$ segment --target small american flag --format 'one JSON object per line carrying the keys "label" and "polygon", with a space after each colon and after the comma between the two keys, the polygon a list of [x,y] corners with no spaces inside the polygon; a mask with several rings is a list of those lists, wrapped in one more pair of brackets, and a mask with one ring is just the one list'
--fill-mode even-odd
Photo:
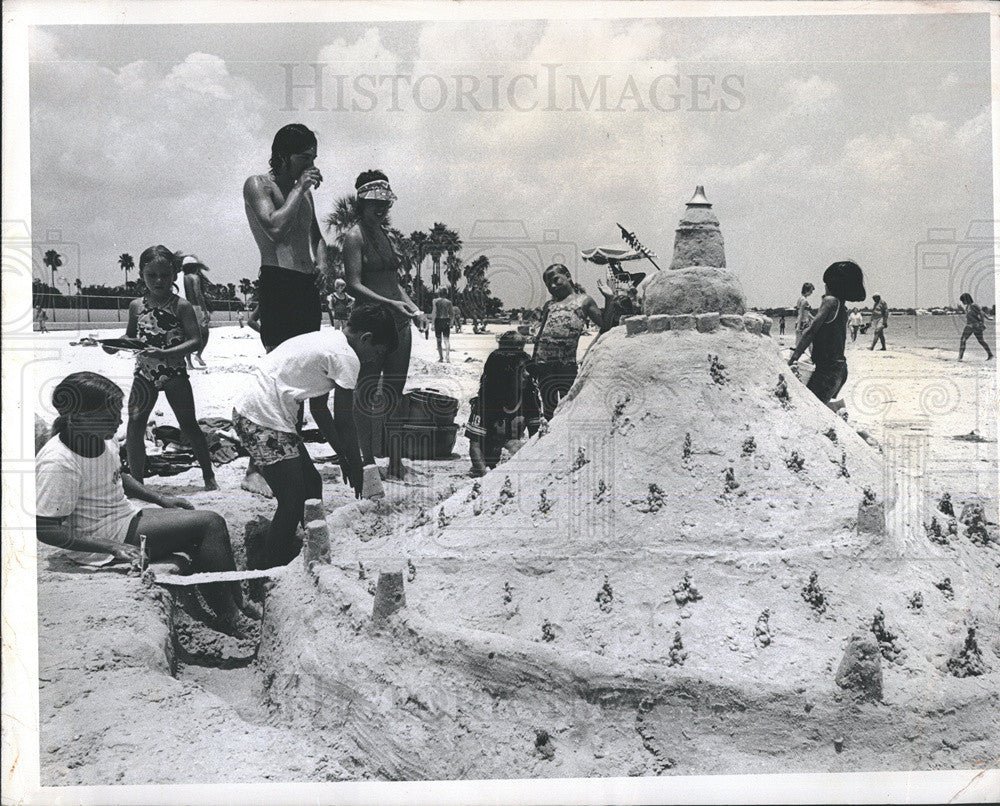
{"label": "small american flag", "polygon": [[653,260],[651,252],[639,241],[635,235],[624,228],[621,224],[617,224],[621,232],[621,237],[627,244],[649,260],[659,271],[659,267]]}

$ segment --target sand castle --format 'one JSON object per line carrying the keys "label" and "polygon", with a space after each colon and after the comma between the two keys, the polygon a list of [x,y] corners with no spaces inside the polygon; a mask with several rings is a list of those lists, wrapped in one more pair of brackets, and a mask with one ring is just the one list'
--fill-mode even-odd
{"label": "sand castle", "polygon": [[[269,673],[268,702],[290,723],[321,734],[357,774],[396,779],[646,775],[679,772],[757,772],[880,768],[879,747],[904,747],[922,733],[927,715],[945,713],[986,738],[997,727],[997,656],[980,648],[997,643],[997,536],[982,541],[974,513],[964,531],[924,525],[947,516],[915,505],[881,455],[791,376],[764,318],[747,313],[738,277],[726,268],[719,224],[699,187],[679,226],[672,267],[645,279],[642,312],[595,341],[549,427],[487,476],[449,492],[420,516],[380,513],[386,527],[363,540],[353,525],[366,514],[358,505],[328,518],[331,565],[310,559],[311,574],[296,564],[269,591],[259,662]],[[742,765],[713,768],[713,745],[742,750]],[[386,607],[383,586],[400,608]]]}

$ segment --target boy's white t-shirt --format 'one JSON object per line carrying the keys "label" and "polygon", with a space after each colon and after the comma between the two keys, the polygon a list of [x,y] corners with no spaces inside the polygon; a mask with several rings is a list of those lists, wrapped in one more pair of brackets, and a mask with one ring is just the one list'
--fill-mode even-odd
{"label": "boy's white t-shirt", "polygon": [[[36,455],[36,514],[43,517],[66,518],[65,525],[73,536],[98,538],[124,543],[130,523],[139,508],[125,496],[121,479],[121,466],[118,443],[114,440],[106,440],[104,452],[100,456],[92,458],[81,456],[68,448],[57,436],[53,436]],[[81,560],[102,556],[84,552],[70,552],[74,557]]]}
{"label": "boy's white t-shirt", "polygon": [[234,402],[234,409],[253,423],[282,432],[295,433],[299,405],[304,401],[333,391],[335,385],[347,390],[355,389],[360,369],[360,361],[342,331],[331,328],[289,338],[261,359],[248,379],[246,388]]}

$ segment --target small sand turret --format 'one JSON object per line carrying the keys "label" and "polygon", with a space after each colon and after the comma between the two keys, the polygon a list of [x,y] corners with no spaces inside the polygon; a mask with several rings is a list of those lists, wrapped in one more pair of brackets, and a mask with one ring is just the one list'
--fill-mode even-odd
{"label": "small sand turret", "polygon": [[712,206],[705,195],[704,186],[698,185],[692,198],[686,205],[686,210],[677,227],[671,269],[681,269],[694,266],[726,267],[723,236],[721,232],[718,218],[712,210]]}
{"label": "small sand turret", "polygon": [[647,277],[640,289],[643,305],[643,313],[647,315],[668,314],[698,314],[711,312],[742,315],[745,311],[745,297],[738,278],[726,269],[723,239],[718,219],[705,195],[703,186],[699,185],[688,203],[676,231],[673,259],[669,270],[656,272]]}

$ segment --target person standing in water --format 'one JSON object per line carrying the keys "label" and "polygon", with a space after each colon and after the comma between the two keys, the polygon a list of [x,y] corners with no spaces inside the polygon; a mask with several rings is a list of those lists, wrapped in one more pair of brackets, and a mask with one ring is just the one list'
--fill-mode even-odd
{"label": "person standing in water", "polygon": [[[322,306],[318,283],[326,268],[326,245],[316,218],[312,192],[323,180],[314,163],[317,157],[317,140],[314,133],[302,124],[294,123],[280,128],[273,139],[269,173],[250,176],[245,182],[243,190],[245,210],[251,231],[259,250],[261,263],[257,293],[258,307],[255,313],[263,346],[269,352],[291,337],[321,330]],[[251,459],[242,488],[270,497],[268,486]]]}
{"label": "person standing in water", "polygon": [[441,288],[437,297],[432,301],[432,316],[439,355],[439,362],[450,363],[450,336],[453,313],[453,305],[445,288]]}
{"label": "person standing in water", "polygon": [[568,268],[562,264],[551,264],[543,274],[543,280],[552,297],[544,305],[533,356],[532,371],[539,390],[544,417],[550,420],[559,401],[569,391],[576,379],[578,370],[576,357],[579,340],[589,321],[601,328],[603,324],[603,314],[593,299],[573,281]]}
{"label": "person standing in water", "polygon": [[959,297],[966,310],[966,325],[961,336],[960,341],[958,360],[962,361],[969,336],[974,334],[977,340],[985,350],[987,355],[986,361],[993,359],[993,354],[984,338],[985,322],[988,318],[982,308],[974,302],[972,296],[968,293],[964,293]]}
{"label": "person standing in water", "polygon": [[887,304],[881,299],[880,295],[875,294],[872,298],[873,305],[870,324],[874,331],[872,343],[869,349],[873,351],[877,342],[881,341],[881,351],[886,351],[886,345],[884,331],[888,324],[888,311]]}
{"label": "person standing in water", "polygon": [[862,301],[865,297],[864,279],[861,268],[851,260],[833,263],[825,272],[823,278],[826,288],[820,307],[812,321],[800,337],[790,357],[789,366],[794,365],[808,347],[812,346],[812,358],[815,368],[807,385],[817,398],[835,410],[844,407],[832,403],[847,380],[848,372],[845,351],[848,315],[846,301]]}
{"label": "person standing in water", "polygon": [[187,355],[187,362],[189,369],[194,369],[193,359],[196,357],[200,367],[204,368],[203,352],[207,344],[211,316],[204,291],[207,279],[204,273],[208,268],[193,255],[183,257],[181,282],[179,284],[179,296],[187,300],[194,308],[201,338],[198,350]]}

